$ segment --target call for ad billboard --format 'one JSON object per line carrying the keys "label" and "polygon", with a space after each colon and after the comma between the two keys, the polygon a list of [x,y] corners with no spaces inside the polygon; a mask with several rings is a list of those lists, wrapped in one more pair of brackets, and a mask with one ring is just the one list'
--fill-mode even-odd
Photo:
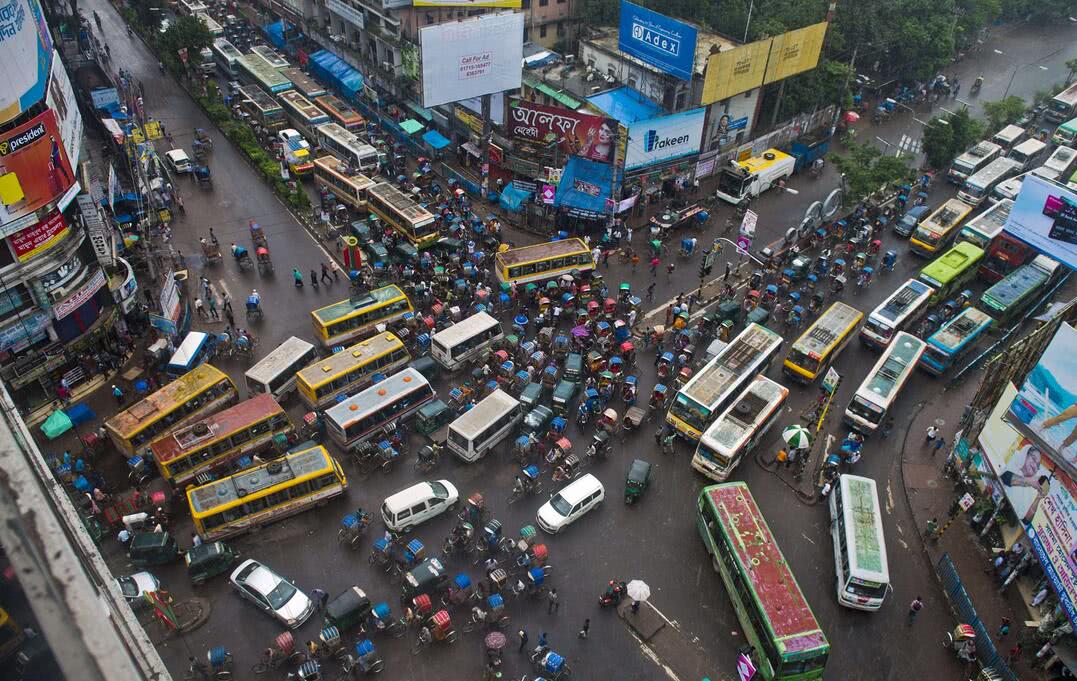
{"label": "call for ad billboard", "polygon": [[11,120],[44,98],[46,92],[53,52],[51,40],[41,7],[37,0],[5,0],[0,6],[0,88],[0,124]]}
{"label": "call for ad billboard", "polygon": [[459,22],[423,27],[420,31],[422,62],[422,88],[423,106],[427,108],[478,96],[515,89],[521,86],[523,52],[522,47],[524,15],[519,13],[485,15]]}
{"label": "call for ad billboard", "polygon": [[623,0],[620,7],[619,49],[624,52],[683,80],[691,80],[693,75],[697,38],[697,29],[690,25]]}
{"label": "call for ad billboard", "polygon": [[772,38],[759,41],[710,55],[705,72],[701,103],[707,105],[762,86],[771,47]]}
{"label": "call for ad billboard", "polygon": [[817,66],[828,24],[824,21],[820,23],[785,33],[772,39],[764,83],[767,84],[790,77],[799,73],[813,69]]}
{"label": "call for ad billboard", "polygon": [[1077,269],[1077,193],[1050,182],[1034,174],[1025,175],[1020,191],[1007,219],[1004,230],[1011,235],[1072,269]]}
{"label": "call for ad billboard", "polygon": [[47,110],[32,120],[0,137],[0,223],[5,223],[30,215],[40,208],[64,195],[75,183],[75,177],[57,125],[54,111]]}
{"label": "call for ad billboard", "polygon": [[509,133],[514,137],[534,142],[542,142],[552,135],[552,139],[558,140],[559,149],[567,155],[578,155],[591,160],[602,162],[611,162],[614,150],[614,139],[618,125],[616,120],[541,105],[523,100],[515,100],[510,103]]}
{"label": "call for ad billboard", "polygon": [[667,116],[633,123],[629,128],[625,164],[625,169],[630,170],[649,166],[697,153],[701,145],[706,109],[701,108]]}

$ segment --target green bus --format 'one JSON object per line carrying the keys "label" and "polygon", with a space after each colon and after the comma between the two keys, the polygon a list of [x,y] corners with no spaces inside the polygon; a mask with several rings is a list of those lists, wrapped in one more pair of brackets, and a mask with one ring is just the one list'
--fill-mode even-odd
{"label": "green bus", "polygon": [[1052,136],[1052,142],[1057,146],[1073,146],[1077,136],[1077,118],[1073,118],[1057,127]]}
{"label": "green bus", "polygon": [[765,681],[799,681],[822,678],[829,653],[829,644],[746,484],[741,481],[704,487],[698,499],[697,528],[712,559],[712,565],[721,577],[749,644],[754,647],[753,661]]}
{"label": "green bus", "polygon": [[922,270],[919,276],[919,280],[935,289],[935,293],[929,301],[929,305],[935,305],[957,293],[966,283],[976,276],[978,263],[984,256],[984,250],[967,242],[959,242],[944,254],[932,262]]}
{"label": "green bus", "polygon": [[1049,283],[1053,281],[1060,266],[1057,262],[1043,255],[1039,255],[1030,263],[1023,265],[986,290],[982,296],[978,307],[995,319],[998,324],[1005,324],[1012,320],[1032,303],[1038,292],[1042,292]]}

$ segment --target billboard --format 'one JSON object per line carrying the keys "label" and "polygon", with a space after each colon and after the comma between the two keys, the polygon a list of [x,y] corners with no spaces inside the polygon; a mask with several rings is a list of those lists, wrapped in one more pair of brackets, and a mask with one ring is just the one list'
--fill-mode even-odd
{"label": "billboard", "polygon": [[[47,110],[35,118],[0,137],[0,204],[0,223],[6,223],[32,214],[38,209],[59,198],[75,185],[75,177],[67,153],[62,142],[63,136],[58,128],[55,111]],[[78,115],[76,108],[73,115]]]}
{"label": "billboard", "polygon": [[1077,269],[1077,193],[1052,183],[1034,174],[1025,175],[1020,192],[1011,210],[1004,228],[1006,232],[1073,269]]}
{"label": "billboard", "polygon": [[818,62],[828,24],[824,21],[816,24],[792,31],[773,38],[771,44],[764,82],[768,84],[815,68]]}
{"label": "billboard", "polygon": [[53,53],[51,40],[41,7],[37,0],[7,0],[0,8],[0,63],[7,65],[0,68],[0,123],[4,123],[14,118],[45,97]]}
{"label": "billboard", "polygon": [[697,29],[691,25],[675,20],[653,11],[622,0],[620,8],[620,20],[618,44],[620,51],[624,52],[683,80],[691,80],[693,75],[697,38]]}
{"label": "billboard", "polygon": [[1073,475],[1077,470],[1077,381],[1077,331],[1067,324],[1062,324],[1021,387],[1019,392],[1010,405],[1007,419],[1020,433],[1034,442]]}
{"label": "billboard", "polygon": [[7,238],[18,262],[24,262],[46,251],[61,241],[69,230],[60,211],[54,210],[48,217],[35,225],[19,231]]}
{"label": "billboard", "polygon": [[522,0],[414,0],[413,6],[418,7],[457,7],[480,8],[505,8],[520,9],[522,6]]}
{"label": "billboard", "polygon": [[708,60],[705,72],[701,103],[708,104],[726,99],[761,86],[763,82],[771,47],[772,39],[769,38],[732,49],[711,54]]}
{"label": "billboard", "polygon": [[58,53],[56,53],[53,58],[47,98],[47,104],[55,112],[60,130],[62,144],[67,153],[69,164],[74,168],[78,167],[79,156],[81,147],[80,142],[83,130],[83,124],[69,77]]}
{"label": "billboard", "polygon": [[697,153],[700,148],[705,117],[705,107],[667,116],[632,123],[629,128],[625,164],[625,171],[653,165]]}
{"label": "billboard", "polygon": [[617,120],[537,104],[522,100],[514,100],[510,104],[509,134],[514,137],[534,142],[541,142],[551,135],[558,140],[560,150],[569,155],[578,155],[593,161],[609,162],[613,159],[614,145],[618,124]]}
{"label": "billboard", "polygon": [[423,106],[427,108],[482,95],[519,88],[521,84],[523,51],[522,46],[524,17],[522,13],[487,14],[458,22],[423,27],[420,31],[422,63],[422,86]]}

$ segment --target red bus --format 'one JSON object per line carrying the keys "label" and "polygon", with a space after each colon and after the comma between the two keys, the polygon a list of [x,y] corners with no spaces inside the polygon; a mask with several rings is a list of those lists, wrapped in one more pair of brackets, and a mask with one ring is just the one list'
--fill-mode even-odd
{"label": "red bus", "polygon": [[993,239],[981,264],[978,271],[979,277],[990,283],[996,283],[1032,259],[1037,254],[1034,250],[1022,242],[1002,232]]}

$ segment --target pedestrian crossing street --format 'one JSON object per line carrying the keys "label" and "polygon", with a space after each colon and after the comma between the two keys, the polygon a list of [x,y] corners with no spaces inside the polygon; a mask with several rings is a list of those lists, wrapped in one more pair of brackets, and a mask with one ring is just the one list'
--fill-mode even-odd
{"label": "pedestrian crossing street", "polygon": [[895,156],[900,156],[906,153],[912,155],[916,155],[920,153],[921,149],[922,140],[918,138],[915,139],[906,134],[902,134],[901,138],[897,146],[897,150],[895,152]]}

